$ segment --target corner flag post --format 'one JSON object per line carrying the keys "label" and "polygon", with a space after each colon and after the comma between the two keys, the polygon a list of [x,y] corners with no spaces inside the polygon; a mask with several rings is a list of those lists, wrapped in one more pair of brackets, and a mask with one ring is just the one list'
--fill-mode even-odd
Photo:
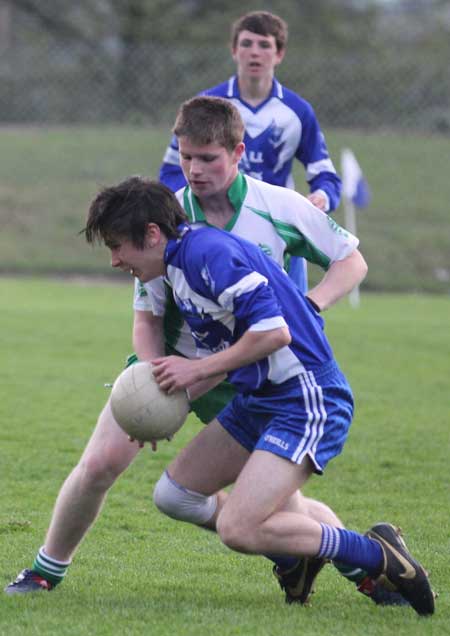
{"label": "corner flag post", "polygon": [[[352,200],[344,196],[344,203],[345,225],[349,232],[356,236],[356,213],[355,206]],[[360,304],[360,294],[359,285],[356,285],[351,291],[348,296],[350,304],[353,308],[358,308]]]}
{"label": "corner flag post", "polygon": [[[342,187],[345,222],[345,226],[352,234],[356,235],[356,208],[362,208],[368,206],[371,196],[369,188],[354,154],[350,149],[344,148],[341,152],[341,168],[343,188]],[[357,286],[349,293],[349,301],[352,307],[357,308],[360,304],[360,297],[359,286]]]}

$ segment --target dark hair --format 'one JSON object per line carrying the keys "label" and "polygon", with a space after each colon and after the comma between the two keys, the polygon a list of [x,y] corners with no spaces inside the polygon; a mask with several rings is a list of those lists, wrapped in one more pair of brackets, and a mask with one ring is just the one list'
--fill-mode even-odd
{"label": "dark hair", "polygon": [[215,143],[224,147],[230,152],[234,150],[237,144],[243,141],[245,129],[240,113],[230,100],[218,97],[208,96],[198,96],[184,102],[179,109],[173,129],[173,133],[178,137],[186,137],[197,145],[204,145]]}
{"label": "dark hair", "polygon": [[231,33],[231,46],[233,50],[236,48],[239,35],[242,31],[246,30],[262,36],[274,36],[276,43],[277,51],[285,49],[287,44],[288,36],[288,28],[287,24],[283,19],[276,15],[265,11],[256,11],[245,14],[232,24]]}
{"label": "dark hair", "polygon": [[83,231],[88,243],[101,242],[106,244],[114,242],[117,238],[131,240],[134,246],[143,249],[146,231],[148,223],[156,223],[161,229],[167,238],[175,238],[177,234],[177,226],[188,220],[186,215],[173,192],[161,183],[137,176],[128,178],[117,185],[105,188],[99,192],[90,205],[86,226]]}

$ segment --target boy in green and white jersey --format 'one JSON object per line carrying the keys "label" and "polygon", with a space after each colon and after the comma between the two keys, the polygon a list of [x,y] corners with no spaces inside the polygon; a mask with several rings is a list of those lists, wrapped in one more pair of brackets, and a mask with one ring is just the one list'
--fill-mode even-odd
{"label": "boy in green and white jersey", "polygon": [[[303,196],[295,191],[269,184],[237,172],[226,194],[232,207],[228,220],[222,228],[254,243],[286,269],[290,256],[301,256],[325,270],[333,263],[349,256],[358,247],[358,239],[342,228],[329,216],[319,210]],[[166,292],[162,278],[142,285],[136,278],[134,305],[135,311],[149,311],[158,316],[165,316],[164,324],[165,340],[170,350],[189,358],[197,357],[198,353],[188,326],[177,318],[178,312],[173,302],[171,294]],[[193,226],[216,225],[210,219],[207,205],[203,209],[201,198],[197,197],[192,188],[188,185],[175,193]]]}

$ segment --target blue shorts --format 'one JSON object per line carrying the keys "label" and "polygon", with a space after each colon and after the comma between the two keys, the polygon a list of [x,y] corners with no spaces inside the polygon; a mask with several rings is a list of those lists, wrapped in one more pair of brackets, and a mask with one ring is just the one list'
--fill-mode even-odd
{"label": "blue shorts", "polygon": [[238,394],[216,417],[230,435],[250,452],[257,450],[266,450],[300,465],[306,455],[313,463],[315,472],[321,474],[329,460],[336,456],[341,452],[347,437],[353,414],[353,397],[349,384],[336,363],[333,361],[314,371],[309,371],[278,385],[272,385],[268,388],[246,395]]}

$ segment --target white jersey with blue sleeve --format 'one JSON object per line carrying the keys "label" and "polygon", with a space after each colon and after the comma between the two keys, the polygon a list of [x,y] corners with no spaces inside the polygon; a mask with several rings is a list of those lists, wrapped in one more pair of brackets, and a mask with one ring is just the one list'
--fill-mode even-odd
{"label": "white jersey with blue sleeve", "polygon": [[334,359],[332,352],[323,330],[323,320],[310,306],[283,269],[253,244],[216,228],[206,227],[195,230],[184,224],[179,240],[169,240],[165,255],[167,277],[176,304],[191,330],[196,346],[195,358],[203,357],[226,349],[239,340],[246,331],[265,331],[284,326],[288,327],[292,338],[291,343],[261,360],[230,372],[228,378],[240,392],[248,393],[264,387],[266,383],[279,384],[306,371],[319,369]]}
{"label": "white jersey with blue sleeve", "polygon": [[[339,204],[341,189],[341,181],[330,158],[324,137],[312,107],[308,102],[282,85],[274,78],[271,93],[264,102],[254,107],[245,102],[240,96],[237,76],[233,76],[226,82],[201,93],[230,99],[240,112],[245,126],[245,135],[244,140],[246,149],[239,167],[242,172],[260,180],[284,187],[293,188],[292,166],[294,158],[298,159],[304,166],[310,191],[322,190],[328,201],[328,211],[334,210]],[[177,139],[173,137],[166,151],[160,171],[160,180],[175,192],[186,184],[180,165]]]}

